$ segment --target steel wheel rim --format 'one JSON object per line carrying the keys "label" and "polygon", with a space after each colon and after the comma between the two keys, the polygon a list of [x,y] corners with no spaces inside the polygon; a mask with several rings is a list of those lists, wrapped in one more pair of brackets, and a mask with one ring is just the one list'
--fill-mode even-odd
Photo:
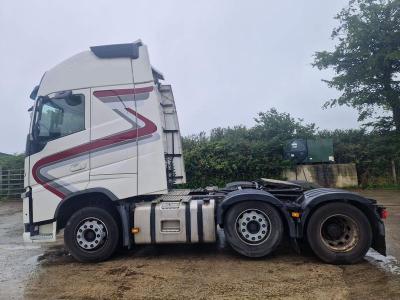
{"label": "steel wheel rim", "polygon": [[105,243],[107,239],[108,235],[108,231],[106,225],[100,220],[96,218],[86,218],[80,222],[76,228],[75,233],[75,239],[78,246],[82,249],[86,251],[92,251],[97,250],[102,247]]}
{"label": "steel wheel rim", "polygon": [[238,215],[236,219],[235,226],[236,232],[240,239],[245,243],[251,245],[258,245],[266,241],[270,235],[271,231],[271,223],[269,217],[265,213],[258,209],[246,209]]}
{"label": "steel wheel rim", "polygon": [[340,214],[335,214],[327,218],[321,223],[320,232],[320,236],[322,241],[327,248],[334,252],[348,252],[352,250],[358,244],[360,233],[359,228],[356,222],[350,217],[346,215]]}

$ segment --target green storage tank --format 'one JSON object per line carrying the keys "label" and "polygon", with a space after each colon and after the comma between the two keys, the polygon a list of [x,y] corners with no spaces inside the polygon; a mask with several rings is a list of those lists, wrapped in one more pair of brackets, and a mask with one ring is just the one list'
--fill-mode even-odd
{"label": "green storage tank", "polygon": [[302,162],[307,163],[323,163],[334,162],[333,141],[332,139],[318,139],[314,140],[310,139],[307,139],[307,149],[308,151],[307,158]]}
{"label": "green storage tank", "polygon": [[333,139],[295,139],[288,142],[285,147],[284,153],[285,158],[293,161],[299,164],[324,163],[334,162],[333,143]]}

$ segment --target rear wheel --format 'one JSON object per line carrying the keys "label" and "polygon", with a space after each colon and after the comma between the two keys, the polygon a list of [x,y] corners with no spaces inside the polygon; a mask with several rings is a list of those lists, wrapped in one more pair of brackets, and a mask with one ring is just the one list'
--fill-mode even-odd
{"label": "rear wheel", "polygon": [[311,217],[307,227],[307,239],[313,251],[319,258],[328,263],[337,264],[349,264],[358,262],[364,257],[371,245],[372,239],[372,232],[370,224],[364,213],[357,208],[349,204],[343,203],[332,203],[318,208]]}
{"label": "rear wheel", "polygon": [[74,213],[68,221],[65,228],[64,235],[64,241],[66,246],[73,257],[79,261],[84,262],[96,262],[105,260],[111,256],[115,251],[117,247],[119,238],[119,230],[116,222],[112,215],[103,208],[93,207],[85,207]]}
{"label": "rear wheel", "polygon": [[235,205],[229,209],[224,218],[224,230],[226,238],[231,247],[241,254],[250,257],[260,257],[265,256],[272,252],[279,244],[282,238],[283,232],[283,225],[279,214],[275,208],[266,203],[258,201],[246,201]]}

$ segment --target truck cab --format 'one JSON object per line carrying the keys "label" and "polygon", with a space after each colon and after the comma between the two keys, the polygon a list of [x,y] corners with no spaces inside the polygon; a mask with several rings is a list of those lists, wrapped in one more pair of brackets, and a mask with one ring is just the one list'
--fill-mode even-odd
{"label": "truck cab", "polygon": [[[60,230],[64,229],[64,240],[67,248],[75,258],[81,261],[100,261],[108,258],[120,244],[129,248],[137,244],[215,242],[217,238],[216,230],[218,226],[224,229],[228,242],[241,254],[252,257],[264,256],[276,249],[285,233],[294,242],[308,240],[319,257],[328,262],[353,262],[359,260],[371,246],[385,253],[384,227],[381,217],[384,209],[371,200],[349,192],[329,189],[320,189],[306,193],[299,185],[268,180],[231,184],[223,188],[189,190],[173,188],[177,184],[185,184],[186,178],[177,112],[171,86],[163,84],[164,76],[150,64],[147,46],[140,41],[126,44],[95,46],[68,59],[46,72],[31,94],[34,104],[32,109],[30,129],[27,137],[25,165],[25,192],[22,196],[23,204],[24,239],[29,242],[55,241]],[[324,232],[324,237],[311,237],[319,232]],[[336,214],[328,217],[333,210]]]}
{"label": "truck cab", "polygon": [[[146,46],[139,41],[131,44],[93,47],[88,51],[80,53],[63,62],[45,73],[38,87],[27,145],[25,165],[26,171],[25,186],[29,187],[32,198],[41,200],[25,204],[24,223],[39,223],[39,236],[54,235],[55,228],[54,213],[62,200],[84,191],[106,191],[118,200],[142,195],[163,194],[168,193],[168,178],[175,183],[185,183],[185,176],[180,135],[172,88],[159,82],[164,77],[150,65]],[[28,206],[31,213],[31,220],[29,220]],[[175,174],[171,179],[172,168]]]}

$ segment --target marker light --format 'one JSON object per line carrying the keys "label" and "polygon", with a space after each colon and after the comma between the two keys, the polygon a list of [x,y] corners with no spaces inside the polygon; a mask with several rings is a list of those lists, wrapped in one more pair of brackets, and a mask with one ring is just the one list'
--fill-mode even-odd
{"label": "marker light", "polygon": [[132,227],[134,228],[131,228],[131,232],[132,234],[136,234],[140,232],[140,228],[136,227]]}
{"label": "marker light", "polygon": [[294,218],[300,218],[300,212],[291,212],[291,216]]}

